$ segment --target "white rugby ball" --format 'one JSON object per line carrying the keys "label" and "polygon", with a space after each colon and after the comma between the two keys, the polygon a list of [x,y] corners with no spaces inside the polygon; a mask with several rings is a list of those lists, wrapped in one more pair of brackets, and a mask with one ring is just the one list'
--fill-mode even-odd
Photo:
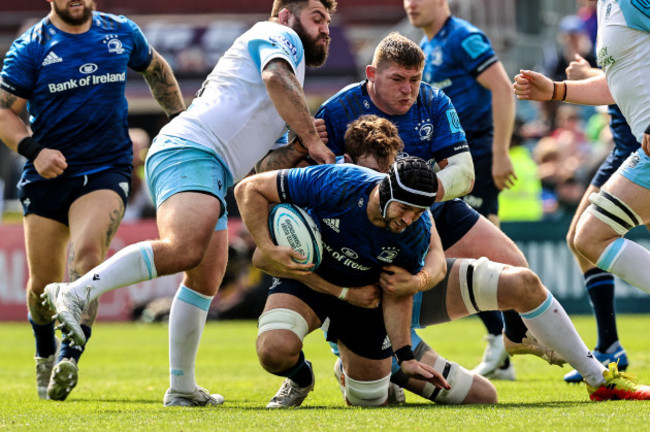
{"label": "white rugby ball", "polygon": [[269,217],[269,225],[271,237],[275,244],[282,246],[287,246],[306,257],[304,261],[295,261],[302,263],[309,263],[314,264],[313,271],[318,267],[321,262],[323,249],[321,235],[318,226],[311,216],[304,210],[296,205],[284,203],[275,206],[271,211]]}

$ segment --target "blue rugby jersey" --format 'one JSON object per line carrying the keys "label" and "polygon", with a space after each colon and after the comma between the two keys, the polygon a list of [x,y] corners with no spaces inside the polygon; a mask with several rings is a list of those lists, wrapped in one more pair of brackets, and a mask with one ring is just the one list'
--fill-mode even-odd
{"label": "blue rugby jersey", "polygon": [[[28,100],[27,107],[34,136],[43,146],[61,151],[66,158],[68,167],[62,176],[78,176],[117,166],[130,166],[132,162],[132,146],[128,133],[125,91],[127,66],[139,72],[150,66],[152,51],[144,35],[134,22],[125,17],[93,11],[92,27],[84,34],[72,34],[61,31],[45,18],[30,28],[13,43],[4,60],[1,88],[12,94]],[[27,162],[23,175],[23,182],[42,180],[31,162]]]}
{"label": "blue rugby jersey", "polygon": [[367,92],[366,80],[344,88],[321,105],[314,117],[324,119],[328,136],[327,146],[337,155],[344,154],[344,137],[348,124],[365,114],[373,114],[387,119],[394,123],[404,144],[404,152],[412,156],[420,157],[432,164],[468,149],[464,131],[460,125],[456,111],[449,98],[441,91],[425,83],[421,83],[417,101],[406,114],[397,116],[384,113],[375,106]]}
{"label": "blue rugby jersey", "polygon": [[367,213],[367,206],[370,192],[386,175],[351,164],[319,165],[299,169],[283,170],[278,174],[278,187],[282,202],[289,202],[305,208],[320,226],[323,243],[323,259],[316,273],[329,282],[339,286],[362,286],[378,282],[382,267],[391,264],[401,267],[414,274],[423,267],[430,240],[431,218],[428,210],[402,233],[392,233],[386,228],[377,227],[370,222]]}
{"label": "blue rugby jersey", "polygon": [[466,133],[471,153],[475,159],[492,153],[493,129],[491,92],[480,84],[475,78],[498,60],[489,40],[481,30],[464,20],[451,16],[437,34],[430,40],[424,37],[420,44],[426,57],[423,80],[444,91],[449,97],[457,109],[461,124]]}

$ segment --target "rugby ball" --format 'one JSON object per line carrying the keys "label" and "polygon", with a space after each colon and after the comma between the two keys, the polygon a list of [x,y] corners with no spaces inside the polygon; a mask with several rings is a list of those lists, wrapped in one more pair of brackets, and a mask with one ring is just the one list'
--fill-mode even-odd
{"label": "rugby ball", "polygon": [[311,216],[304,210],[296,205],[284,203],[285,204],[279,204],[272,208],[269,217],[269,225],[271,237],[276,245],[291,247],[295,251],[305,256],[306,260],[295,262],[315,264],[311,271],[316,270],[321,262],[323,249],[321,235],[318,226]]}

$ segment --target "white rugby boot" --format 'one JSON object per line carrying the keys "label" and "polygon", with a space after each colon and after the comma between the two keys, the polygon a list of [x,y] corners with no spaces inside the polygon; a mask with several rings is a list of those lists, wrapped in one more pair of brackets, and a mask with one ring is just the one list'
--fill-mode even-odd
{"label": "white rugby boot", "polygon": [[307,361],[310,367],[312,378],[311,384],[305,387],[299,387],[294,381],[289,378],[285,379],[281,387],[265,408],[285,408],[289,407],[300,406],[310,392],[314,389],[315,383],[315,377],[311,366],[311,362]]}
{"label": "white rugby boot", "polygon": [[35,356],[36,366],[36,371],[37,391],[40,399],[47,399],[47,392],[53,368],[60,351],[60,343],[59,339],[55,337],[56,343],[56,348],[55,353],[47,357],[41,357]]}
{"label": "white rugby boot", "polygon": [[488,334],[483,338],[487,343],[481,363],[474,368],[472,372],[486,377],[494,373],[499,367],[503,366],[509,354],[505,351],[503,338],[501,334],[497,335]]}
{"label": "white rugby boot", "polygon": [[41,297],[43,300],[43,305],[48,307],[56,314],[52,317],[60,321],[60,323],[56,328],[61,330],[64,336],[64,340],[68,338],[71,342],[71,346],[82,346],[86,343],[86,338],[82,330],[80,323],[83,310],[87,307],[90,291],[90,287],[86,287],[84,298],[80,298],[68,288],[69,284],[65,283],[51,283],[46,286]]}
{"label": "white rugby boot", "polygon": [[200,387],[197,387],[193,393],[185,393],[177,392],[170,388],[168,388],[164,396],[163,403],[165,407],[181,406],[182,407],[213,406],[224,404],[224,397],[218,394],[210,394],[208,390]]}
{"label": "white rugby boot", "polygon": [[78,379],[78,368],[76,360],[72,359],[63,359],[55,365],[51,375],[47,389],[47,393],[48,399],[61,401],[65,400],[72,390],[77,385]]}

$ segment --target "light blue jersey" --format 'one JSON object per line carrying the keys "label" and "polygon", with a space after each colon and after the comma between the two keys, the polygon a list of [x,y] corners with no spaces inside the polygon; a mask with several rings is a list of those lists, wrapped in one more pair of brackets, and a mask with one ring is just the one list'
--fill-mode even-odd
{"label": "light blue jersey", "polygon": [[428,210],[402,233],[395,233],[372,224],[368,217],[367,208],[370,192],[386,175],[351,164],[331,165],[318,165],[300,169],[284,170],[279,173],[278,186],[282,202],[289,202],[305,208],[320,226],[323,244],[323,260],[315,272],[329,282],[339,286],[354,287],[377,283],[383,266],[394,264],[414,274],[423,267],[430,240],[431,218]]}
{"label": "light blue jersey", "polygon": [[491,92],[480,84],[476,78],[498,60],[489,40],[481,30],[464,20],[450,16],[440,31],[429,41],[425,36],[420,43],[426,57],[423,80],[444,91],[449,97],[457,110],[461,125],[465,131],[471,152],[474,159],[491,154],[493,137],[492,104]]}
{"label": "light blue jersey", "polygon": [[[34,137],[45,147],[60,150],[69,165],[62,176],[76,176],[101,171],[111,167],[132,166],[132,145],[128,133],[125,91],[127,67],[139,71],[146,69],[151,62],[152,51],[144,35],[134,22],[125,17],[94,11],[91,28],[83,34],[72,34],[61,31],[46,17],[30,28],[13,43],[4,60],[0,88],[14,95],[28,100],[27,108]],[[37,174],[32,163],[27,162],[22,181],[26,183],[43,179]]]}
{"label": "light blue jersey", "polygon": [[650,32],[650,3],[646,0],[618,0],[618,3],[627,24],[631,28],[647,32]]}

